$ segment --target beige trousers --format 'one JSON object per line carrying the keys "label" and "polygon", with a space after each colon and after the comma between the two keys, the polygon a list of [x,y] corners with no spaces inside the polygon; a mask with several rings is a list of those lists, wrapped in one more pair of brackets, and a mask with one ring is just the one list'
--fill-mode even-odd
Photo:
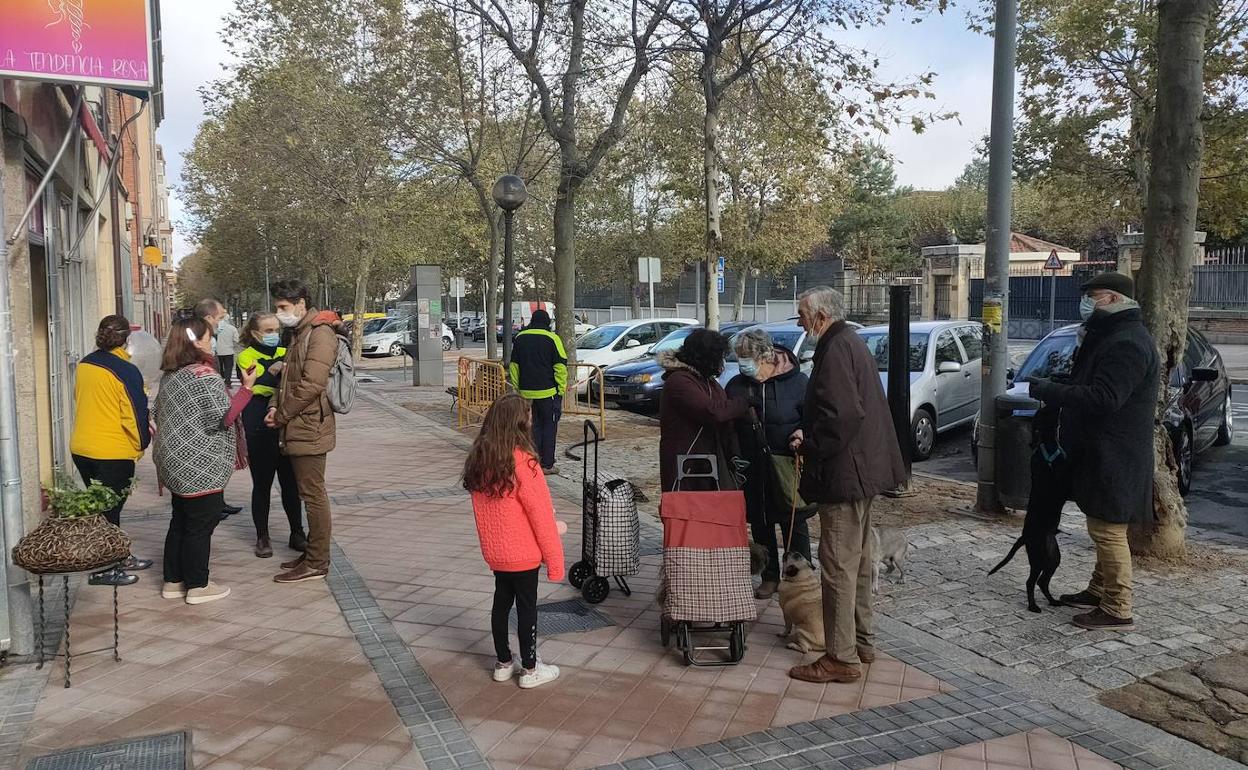
{"label": "beige trousers", "polygon": [[872,499],[851,502],[819,505],[821,532],[818,556],[821,568],[825,645],[827,655],[843,663],[860,664],[857,647],[873,647],[873,619],[871,601],[872,548],[870,512]]}
{"label": "beige trousers", "polygon": [[1096,550],[1096,563],[1087,591],[1101,600],[1100,608],[1110,615],[1124,619],[1132,617],[1132,563],[1127,537],[1128,524],[1122,523],[1111,523],[1087,515],[1087,528]]}

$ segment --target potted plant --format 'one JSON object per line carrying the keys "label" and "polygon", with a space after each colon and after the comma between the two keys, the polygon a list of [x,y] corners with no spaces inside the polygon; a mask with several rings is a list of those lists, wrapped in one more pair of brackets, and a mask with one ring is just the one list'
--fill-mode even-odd
{"label": "potted plant", "polygon": [[19,566],[33,573],[60,573],[93,570],[118,562],[129,556],[131,541],[120,528],[110,523],[101,514],[115,506],[129,494],[129,488],[119,493],[94,480],[84,490],[67,477],[59,476],[52,485],[44,487],[44,508],[51,511],[50,516],[22,538],[13,550],[13,560]]}

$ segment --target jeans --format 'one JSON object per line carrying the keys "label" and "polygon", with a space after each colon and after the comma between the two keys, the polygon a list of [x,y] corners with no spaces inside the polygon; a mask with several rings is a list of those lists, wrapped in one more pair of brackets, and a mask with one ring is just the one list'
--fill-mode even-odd
{"label": "jeans", "polygon": [[308,530],[308,544],[305,554],[305,563],[309,568],[319,570],[328,568],[330,564],[330,549],[332,530],[330,506],[325,481],[326,455],[288,456],[295,477],[299,495],[306,507]]}
{"label": "jeans", "polygon": [[231,388],[234,374],[234,360],[235,358],[233,354],[227,355],[217,355],[219,372],[224,380],[227,388]]}
{"label": "jeans", "polygon": [[[82,478],[84,485],[90,485],[92,480],[97,480],[105,486],[120,494],[125,494],[135,476],[135,460],[98,460],[75,454],[72,459]],[[102,513],[112,525],[120,526],[120,514],[125,502],[124,496],[116,506]]]}
{"label": "jeans", "polygon": [[209,581],[209,563],[212,534],[220,520],[223,506],[223,493],[217,492],[201,496],[193,497],[172,496],[172,516],[165,542],[164,555],[164,581],[170,583],[184,583],[187,590],[206,586]]}
{"label": "jeans", "polygon": [[872,548],[870,511],[872,499],[841,503],[820,505],[821,536],[819,550],[826,654],[839,662],[852,665],[861,663],[856,648],[873,648],[873,619],[871,602]]}
{"label": "jeans", "polygon": [[302,502],[290,458],[281,454],[279,447],[279,432],[273,429],[261,428],[246,434],[249,467],[252,483],[251,509],[254,524],[258,538],[268,538],[271,490],[275,476],[280,486],[282,505],[289,523],[291,534],[303,533],[302,514]]}
{"label": "jeans", "polygon": [[[776,524],[751,522],[751,533],[754,541],[768,550],[768,562],[761,575],[763,582],[780,582],[780,549],[782,542],[776,539]],[[789,519],[787,514],[779,525],[783,542],[790,542],[789,550],[798,552],[810,561],[812,557],[808,523],[801,515],[796,516],[791,542],[789,532]]]}
{"label": "jeans", "polygon": [[495,590],[491,618],[491,627],[498,660],[501,664],[513,661],[509,643],[509,616],[513,602],[517,611],[517,630],[521,654],[521,665],[528,670],[536,668],[537,592],[540,567],[520,572],[495,572]]}
{"label": "jeans", "polygon": [[556,442],[558,426],[562,411],[562,397],[558,396],[532,400],[532,431],[533,441],[543,468],[553,468],[556,461]]}

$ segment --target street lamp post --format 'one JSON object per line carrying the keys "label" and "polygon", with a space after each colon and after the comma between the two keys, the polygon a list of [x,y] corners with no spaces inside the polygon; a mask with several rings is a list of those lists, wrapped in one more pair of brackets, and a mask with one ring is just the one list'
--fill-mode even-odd
{"label": "street lamp post", "polygon": [[502,324],[503,341],[502,358],[504,367],[509,366],[512,348],[512,312],[515,277],[515,268],[513,254],[513,225],[514,213],[527,199],[527,190],[522,178],[513,174],[505,174],[496,181],[492,190],[493,201],[504,211],[504,256],[503,317]]}

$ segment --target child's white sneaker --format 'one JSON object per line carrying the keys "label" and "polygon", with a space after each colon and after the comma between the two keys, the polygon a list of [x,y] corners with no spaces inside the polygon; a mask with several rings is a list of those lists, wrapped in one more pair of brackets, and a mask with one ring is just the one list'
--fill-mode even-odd
{"label": "child's white sneaker", "polygon": [[505,682],[522,673],[523,669],[519,661],[514,656],[510,663],[496,662],[492,675],[494,682]]}
{"label": "child's white sneaker", "polygon": [[531,670],[524,670],[520,673],[519,686],[523,689],[531,689],[553,681],[559,677],[560,671],[558,666],[547,664],[538,659],[536,667]]}

